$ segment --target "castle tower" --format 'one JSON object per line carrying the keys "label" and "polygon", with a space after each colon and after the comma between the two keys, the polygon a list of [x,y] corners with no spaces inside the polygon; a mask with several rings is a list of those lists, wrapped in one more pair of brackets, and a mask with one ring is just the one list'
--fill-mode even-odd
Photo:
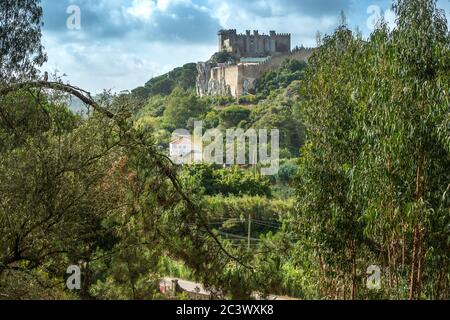
{"label": "castle tower", "polygon": [[266,57],[280,54],[289,53],[291,50],[291,34],[277,34],[275,31],[271,30],[268,35],[264,34],[260,34],[258,30],[254,30],[252,35],[249,29],[245,34],[237,34],[236,29],[231,29],[229,30],[220,30],[218,34],[219,40],[219,51],[227,51],[232,53],[237,59],[245,57]]}

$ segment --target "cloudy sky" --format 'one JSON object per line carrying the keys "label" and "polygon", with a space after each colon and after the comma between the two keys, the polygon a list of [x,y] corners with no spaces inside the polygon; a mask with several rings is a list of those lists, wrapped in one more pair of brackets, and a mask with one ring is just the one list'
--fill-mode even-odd
{"label": "cloudy sky", "polygon": [[[111,89],[117,91],[132,89],[143,84],[152,77],[166,72],[185,63],[207,60],[218,48],[217,31],[223,28],[232,28],[242,32],[248,29],[267,33],[271,30],[292,34],[292,45],[314,46],[316,32],[330,33],[338,23],[340,11],[344,10],[350,27],[359,29],[367,36],[370,32],[370,27],[379,11],[389,20],[394,20],[389,11],[391,0],[42,0],[44,15],[43,40],[49,59],[44,68],[51,72],[57,70],[62,74],[67,74],[66,81],[94,92],[99,92],[103,89]],[[450,14],[450,0],[439,0],[440,7]]]}

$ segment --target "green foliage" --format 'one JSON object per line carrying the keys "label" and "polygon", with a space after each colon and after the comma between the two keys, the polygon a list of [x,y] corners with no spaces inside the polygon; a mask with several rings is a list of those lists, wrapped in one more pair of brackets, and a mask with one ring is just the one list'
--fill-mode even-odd
{"label": "green foliage", "polygon": [[303,71],[306,66],[305,62],[293,59],[288,59],[282,63],[281,67],[275,70],[266,72],[261,78],[258,84],[257,90],[257,94],[258,98],[264,98],[268,96],[273,91],[280,88],[285,88],[289,86],[293,81],[302,79]]}
{"label": "green foliage", "polygon": [[159,287],[158,261],[159,253],[155,252],[144,246],[125,246],[121,244],[114,249],[121,247],[121,253],[92,263],[92,268],[95,272],[96,281],[92,283],[89,293],[97,299],[106,300],[151,300],[159,297],[158,289]]}
{"label": "green foliage", "polygon": [[224,106],[229,105],[235,102],[235,100],[233,97],[227,96],[206,96],[202,97],[202,101],[203,100],[205,104],[216,107]]}
{"label": "green foliage", "polygon": [[168,258],[170,257],[163,256],[160,260],[160,267],[163,271],[163,274],[173,277],[188,280],[195,280],[191,271],[184,263]]}
{"label": "green foliage", "polygon": [[34,78],[38,72],[37,68],[43,65],[47,59],[41,44],[42,9],[40,6],[40,0],[2,0],[0,3],[0,37],[1,41],[0,52],[0,82],[21,80]]}
{"label": "green foliage", "polygon": [[[3,271],[13,272],[12,277],[26,281],[25,273],[32,278],[38,279],[44,277],[36,271],[41,267],[48,286],[61,289],[55,282],[55,278],[63,275],[70,262],[82,260],[96,247],[103,247],[107,239],[112,240],[110,232],[102,227],[101,222],[104,206],[115,207],[119,198],[110,193],[100,191],[108,172],[116,159],[114,152],[118,151],[117,136],[112,133],[108,122],[95,117],[84,123],[64,107],[57,104],[48,104],[43,96],[36,100],[30,92],[17,92],[12,95],[0,98],[2,109],[2,120],[0,124],[0,135],[12,137],[3,141],[0,160],[0,177],[2,178],[0,220],[1,237],[0,276]],[[0,292],[12,298],[27,298],[26,290],[22,292],[25,296],[10,296],[11,293],[0,287]],[[26,283],[17,283],[18,287],[26,286]]]}
{"label": "green foliage", "polygon": [[216,189],[212,189],[217,193],[228,195],[241,195],[246,194],[254,196],[257,195],[261,195],[270,196],[270,188],[268,179],[250,171],[244,171],[234,167],[233,169],[229,170],[224,169],[215,171],[214,174],[218,183]]}
{"label": "green foliage", "polygon": [[270,183],[267,178],[248,170],[241,169],[236,166],[231,168],[219,169],[213,165],[205,164],[196,164],[198,165],[187,166],[185,174],[189,176],[194,180],[198,187],[202,189],[204,194],[209,195],[214,195],[221,194],[226,196],[231,195],[241,196],[246,195],[257,196],[255,195],[270,196]]}
{"label": "green foliage", "polygon": [[289,153],[284,152],[281,155],[285,157],[290,155],[298,157],[300,148],[304,145],[306,138],[299,104],[301,100],[299,92],[301,86],[299,82],[294,82],[285,89],[275,91],[265,100],[260,101],[252,111],[248,126],[257,129],[280,129],[280,146],[281,150],[287,150]]}
{"label": "green foliage", "polygon": [[209,129],[217,128],[218,127],[220,123],[220,119],[218,111],[214,110],[211,110],[211,111],[207,113],[203,119],[204,123],[204,126],[206,130]]}
{"label": "green foliage", "polygon": [[252,95],[243,95],[238,98],[238,103],[241,104],[247,105],[248,104],[254,104],[258,101],[257,100],[256,96]]}
{"label": "green foliage", "polygon": [[[436,2],[432,0],[399,0],[394,7],[399,19],[395,31],[389,31],[385,25],[374,32],[367,42],[355,36],[342,24],[332,36],[326,36],[309,61],[301,88],[303,97],[302,111],[309,141],[303,149],[297,183],[298,195],[298,211],[291,221],[300,239],[297,243],[297,250],[310,253],[307,265],[310,271],[321,270],[314,281],[319,287],[319,296],[327,298],[448,298],[449,274],[448,236],[449,210],[448,184],[450,180],[448,139],[449,131],[444,128],[450,113],[448,92],[450,83],[448,75],[450,48],[447,26],[443,13],[436,10]],[[376,294],[367,291],[363,284],[365,270],[374,263],[383,270],[383,288]]]}
{"label": "green foliage", "polygon": [[187,94],[183,91],[177,88],[167,99],[166,106],[164,112],[164,124],[169,130],[180,129],[189,129],[188,124],[188,120],[191,118],[196,118],[203,114],[208,110],[206,105],[193,93]]}
{"label": "green foliage", "polygon": [[[203,237],[205,231],[201,226],[198,209],[193,210],[182,193],[187,191],[189,201],[196,201],[196,191],[187,184],[181,187],[167,177],[176,171],[165,158],[155,151],[154,138],[145,130],[135,131],[126,95],[116,100],[104,99],[107,108],[118,112],[113,121],[95,113],[83,119],[69,112],[61,100],[52,99],[50,104],[45,96],[36,97],[32,90],[1,96],[0,136],[4,138],[0,151],[0,175],[2,182],[0,193],[0,295],[9,299],[51,298],[146,299],[158,298],[158,279],[161,275],[160,257],[168,251],[174,260],[183,261],[199,281],[209,283],[218,267],[229,264],[229,259],[211,237]],[[79,265],[83,274],[81,290],[75,293],[66,292],[63,277],[68,266],[73,264]]]}
{"label": "green foliage", "polygon": [[223,126],[227,128],[230,128],[237,127],[241,121],[245,120],[249,118],[251,112],[249,109],[239,106],[229,106],[222,110],[219,114],[220,121]]}
{"label": "green foliage", "polygon": [[298,170],[298,166],[294,163],[291,161],[285,161],[280,164],[280,165],[278,173],[276,177],[278,183],[283,184],[290,184],[293,180]]}
{"label": "green foliage", "polygon": [[217,52],[211,57],[210,62],[214,64],[221,63],[233,62],[234,60],[232,53],[227,51],[219,51],[221,52]]}
{"label": "green foliage", "polygon": [[133,95],[145,100],[152,96],[161,95],[166,96],[171,94],[175,88],[179,88],[186,91],[191,91],[195,88],[197,73],[196,63],[188,63],[181,67],[176,68],[169,72],[160,76],[155,77],[151,79],[146,83],[144,87],[139,87],[133,90],[132,91]]}
{"label": "green foliage", "polygon": [[144,107],[138,112],[137,117],[146,116],[148,115],[154,117],[162,117],[165,110],[168,98],[164,96],[158,95],[157,95],[148,99]]}
{"label": "green foliage", "polygon": [[231,219],[235,218],[246,219],[250,213],[254,219],[267,220],[271,220],[275,221],[287,216],[289,212],[293,210],[293,201],[287,201],[275,199],[271,199],[263,196],[255,196],[245,195],[241,197],[224,197],[216,195],[217,196],[211,196],[205,197],[206,205],[211,209],[209,218],[212,220],[219,218],[227,218]]}

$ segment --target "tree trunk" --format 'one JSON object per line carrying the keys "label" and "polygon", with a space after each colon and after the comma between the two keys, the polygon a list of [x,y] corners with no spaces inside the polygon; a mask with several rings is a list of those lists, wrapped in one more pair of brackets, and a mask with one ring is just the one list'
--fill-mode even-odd
{"label": "tree trunk", "polygon": [[[410,300],[419,298],[421,289],[421,272],[422,268],[423,246],[423,241],[422,236],[423,232],[420,225],[420,217],[416,218],[414,229],[413,248],[413,252],[411,266],[411,277],[409,298]],[[420,145],[419,159],[417,168],[416,179],[416,189],[415,193],[416,201],[419,207],[419,201],[421,200],[422,194],[421,181],[422,167],[425,161],[425,155]],[[422,209],[421,207],[419,213],[421,213]]]}
{"label": "tree trunk", "polygon": [[409,299],[411,300],[415,299],[416,295],[417,287],[417,282],[418,256],[418,242],[419,244],[418,235],[418,226],[415,226],[414,229],[413,249],[411,265],[411,271],[410,288]]}

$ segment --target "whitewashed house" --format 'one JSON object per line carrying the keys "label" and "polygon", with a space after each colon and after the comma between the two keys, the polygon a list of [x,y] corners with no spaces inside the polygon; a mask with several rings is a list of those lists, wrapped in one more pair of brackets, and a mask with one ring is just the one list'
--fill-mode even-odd
{"label": "whitewashed house", "polygon": [[170,158],[174,163],[181,164],[189,164],[202,162],[203,158],[202,151],[202,146],[198,143],[194,143],[193,139],[189,136],[179,136],[170,142],[169,147],[170,145],[170,155],[169,153]]}

